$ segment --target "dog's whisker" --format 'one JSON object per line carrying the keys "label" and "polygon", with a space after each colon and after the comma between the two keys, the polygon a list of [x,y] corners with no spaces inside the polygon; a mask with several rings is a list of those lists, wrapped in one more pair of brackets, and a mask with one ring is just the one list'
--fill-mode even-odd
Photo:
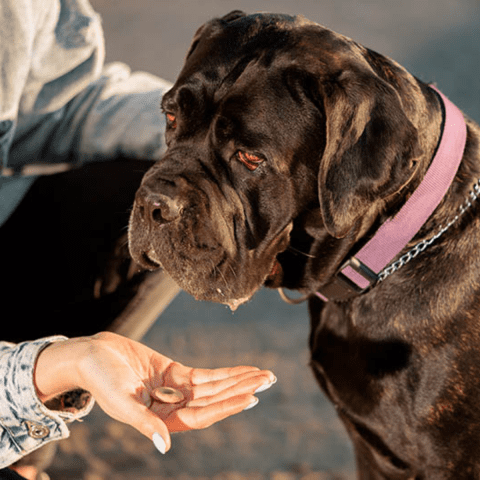
{"label": "dog's whisker", "polygon": [[302,251],[291,246],[288,246],[288,250],[299,254],[309,258],[316,258],[316,256]]}
{"label": "dog's whisker", "polygon": [[[227,286],[228,286],[227,280],[226,279],[222,272],[214,262],[210,258],[210,263],[211,263],[213,268],[212,269],[215,276],[219,275],[222,279],[226,287]],[[223,295],[223,292],[218,287],[217,291]]]}
{"label": "dog's whisker", "polygon": [[218,268],[219,273],[221,276],[224,282],[225,286],[228,286],[228,284],[227,280],[223,274],[223,272],[219,269]]}
{"label": "dog's whisker", "polygon": [[237,275],[235,271],[231,265],[229,265],[229,268],[232,273],[235,279],[236,277],[237,279]]}

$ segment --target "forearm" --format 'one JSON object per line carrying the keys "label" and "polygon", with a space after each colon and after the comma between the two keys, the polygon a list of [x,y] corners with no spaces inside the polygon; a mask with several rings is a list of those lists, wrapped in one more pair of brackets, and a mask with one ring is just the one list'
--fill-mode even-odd
{"label": "forearm", "polygon": [[34,151],[42,152],[42,157],[36,160],[50,165],[67,161],[76,167],[94,161],[109,161],[121,158],[144,160],[157,160],[166,148],[164,139],[165,121],[160,108],[161,96],[172,86],[168,82],[148,74],[140,72],[131,73],[127,65],[115,63],[106,66],[100,77],[83,90],[78,92],[74,99],[56,112],[38,116],[20,116],[19,121],[20,141],[14,142],[10,154],[12,162],[22,162]]}

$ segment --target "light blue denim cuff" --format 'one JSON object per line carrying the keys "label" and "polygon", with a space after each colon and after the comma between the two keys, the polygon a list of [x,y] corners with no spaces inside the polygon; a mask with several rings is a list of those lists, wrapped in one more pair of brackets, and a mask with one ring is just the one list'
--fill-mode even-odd
{"label": "light blue denim cuff", "polygon": [[[93,407],[94,401],[88,393],[83,391],[76,391],[77,397],[83,395],[78,404],[82,408],[68,408],[64,410],[52,410],[46,407],[38,398],[33,381],[33,375],[36,358],[41,351],[52,342],[66,340],[66,337],[57,336],[21,343],[17,345],[5,342],[0,342],[0,381],[3,385],[0,389],[0,467],[6,467],[32,451],[51,441],[69,437],[69,431],[66,424],[87,415]],[[55,403],[63,406],[65,402],[61,399],[66,395],[62,395]],[[71,396],[71,391],[65,397]]]}

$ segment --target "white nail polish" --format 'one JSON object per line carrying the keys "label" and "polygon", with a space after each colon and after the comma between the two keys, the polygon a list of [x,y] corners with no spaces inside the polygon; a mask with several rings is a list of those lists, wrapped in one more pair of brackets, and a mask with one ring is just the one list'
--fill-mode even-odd
{"label": "white nail polish", "polygon": [[165,455],[166,452],[166,444],[163,438],[156,432],[152,435],[152,440],[154,444],[158,451]]}
{"label": "white nail polish", "polygon": [[255,390],[254,393],[260,393],[270,388],[273,384],[273,382],[272,382],[262,385]]}
{"label": "white nail polish", "polygon": [[245,409],[244,407],[244,411],[248,410],[252,408],[258,404],[259,400],[258,398],[255,398],[254,401],[252,401]]}
{"label": "white nail polish", "polygon": [[268,389],[277,382],[277,378],[275,376],[274,380],[261,386],[256,389],[254,393],[259,393],[264,391]]}

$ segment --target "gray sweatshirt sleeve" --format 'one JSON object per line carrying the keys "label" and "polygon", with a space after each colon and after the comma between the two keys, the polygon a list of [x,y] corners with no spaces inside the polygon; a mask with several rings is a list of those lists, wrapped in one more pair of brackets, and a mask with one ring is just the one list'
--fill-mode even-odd
{"label": "gray sweatshirt sleeve", "polygon": [[[10,155],[12,147],[22,134],[19,124],[25,119],[28,123],[50,115],[60,109],[93,81],[100,77],[104,60],[104,42],[100,16],[95,13],[87,0],[1,0],[0,5],[0,120],[0,224],[5,221],[34,181],[35,176],[20,176],[20,170],[24,166],[11,161]],[[42,144],[37,144],[37,149],[23,160],[34,163],[42,160],[39,154]],[[43,143],[48,142],[48,138],[44,136]],[[28,153],[24,149],[20,154]]]}

